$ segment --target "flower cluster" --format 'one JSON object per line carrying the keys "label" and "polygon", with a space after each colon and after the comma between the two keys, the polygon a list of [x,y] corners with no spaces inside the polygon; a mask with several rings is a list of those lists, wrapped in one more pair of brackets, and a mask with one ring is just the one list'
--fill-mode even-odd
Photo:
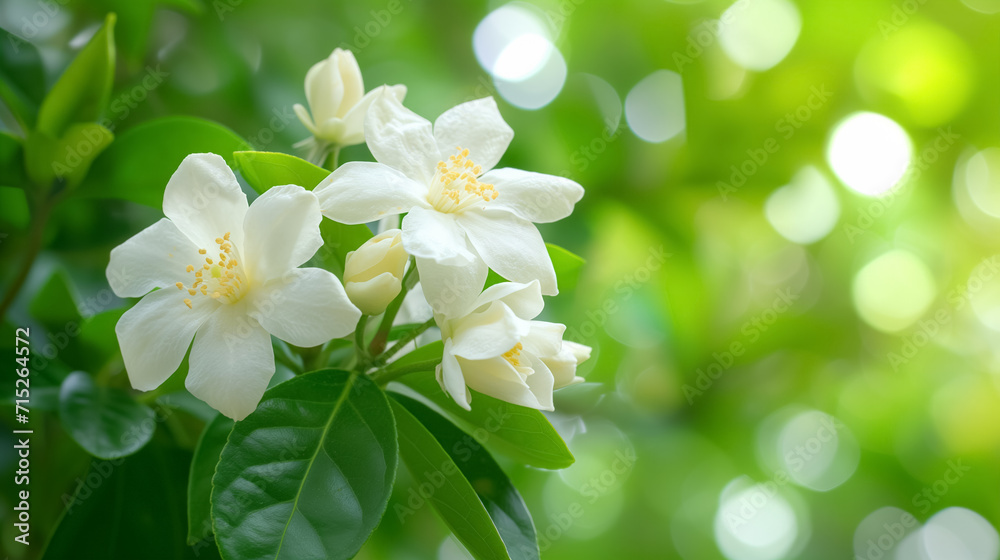
{"label": "flower cluster", "polygon": [[[134,388],[148,391],[161,385],[179,366],[191,346],[186,384],[190,392],[233,419],[242,419],[255,409],[275,370],[270,335],[299,347],[317,346],[356,330],[364,340],[364,317],[390,312],[392,301],[408,295],[403,271],[414,267],[420,283],[409,294],[425,297],[445,344],[436,372],[441,387],[461,406],[469,410],[473,399],[470,389],[530,408],[553,410],[552,390],[577,382],[576,366],[589,357],[590,348],[563,339],[564,325],[535,320],[544,308],[543,295],[557,294],[556,273],[536,224],[566,218],[584,193],[579,184],[565,178],[508,168],[494,169],[514,136],[491,97],[464,103],[441,114],[433,124],[403,106],[404,86],[383,86],[365,94],[360,71],[352,54],[338,49],[307,73],[306,95],[312,114],[297,104],[296,113],[313,136],[301,143],[315,162],[343,146],[366,142],[376,162],[349,162],[337,168],[311,191],[296,185],[272,187],[249,205],[234,175],[221,156],[196,153],[185,158],[165,188],[162,219],[112,251],[107,275],[113,291],[121,297],[144,297],[120,319],[116,329],[129,378]],[[322,217],[344,224],[366,224],[403,214],[400,228],[384,231],[347,255],[343,281],[322,268],[299,268],[324,245],[319,229]],[[489,268],[507,280],[484,289]],[[359,365],[371,374],[386,360],[375,359]]]}

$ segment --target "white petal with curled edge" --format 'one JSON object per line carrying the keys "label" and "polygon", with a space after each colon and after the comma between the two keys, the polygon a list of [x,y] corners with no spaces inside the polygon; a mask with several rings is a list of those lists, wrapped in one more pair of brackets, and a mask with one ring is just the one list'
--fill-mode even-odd
{"label": "white petal with curled edge", "polygon": [[556,295],[558,291],[555,272],[543,240],[537,229],[532,223],[505,212],[491,212],[467,211],[458,216],[457,222],[467,234],[472,244],[489,267],[509,281],[526,283],[536,279],[540,282],[542,295]]}
{"label": "white petal with curled edge", "polygon": [[522,380],[520,376],[513,366],[502,357],[483,360],[466,360],[461,358],[457,359],[464,371],[475,372],[466,377],[466,383],[471,389],[505,401],[510,403],[537,409],[545,409],[526,382]]}
{"label": "white petal with curled edge", "polygon": [[189,294],[174,288],[165,288],[147,295],[119,319],[115,329],[128,376],[133,388],[144,391],[155,389],[177,370],[196,332],[222,304],[205,297],[193,297],[190,310],[183,301]]}
{"label": "white petal with curled edge", "polygon": [[332,118],[336,117],[344,95],[344,85],[338,71],[338,49],[335,49],[328,58],[313,65],[307,73],[305,80],[305,89],[307,100],[314,119],[317,125]]}
{"label": "white petal with curled edge", "polygon": [[417,258],[416,263],[420,277],[424,297],[434,312],[453,318],[466,314],[472,308],[471,304],[482,289],[488,274],[488,269],[485,263],[478,257],[466,264],[453,266],[440,264],[431,259]]}
{"label": "white petal with curled edge", "polygon": [[560,220],[570,215],[576,203],[582,198],[585,190],[576,182],[564,177],[531,172],[510,168],[504,168],[491,171],[480,177],[480,182],[494,184],[499,196],[488,205],[490,209],[507,211],[527,221],[538,223],[547,223]]}
{"label": "white petal with curled edge", "polygon": [[111,251],[109,264],[106,270],[106,276],[113,291],[118,297],[140,297],[155,288],[164,288],[172,286],[178,281],[188,282],[194,278],[186,270],[187,265],[201,262],[203,257],[197,252],[198,248],[167,219],[163,218],[132,237]]}
{"label": "white petal with curled edge", "polygon": [[495,302],[486,310],[472,314],[460,320],[455,324],[452,339],[454,344],[452,352],[457,356],[468,359],[477,360],[499,356],[511,350],[521,339],[530,333],[530,323],[516,317],[512,311],[502,303]]}
{"label": "white petal with curled edge", "polygon": [[343,84],[343,96],[337,114],[338,117],[343,118],[349,110],[355,106],[362,98],[364,94],[364,87],[362,74],[354,54],[350,51],[337,48],[335,52],[339,51],[339,58],[336,59],[338,64],[337,72],[339,73]]}
{"label": "white petal with curled edge", "polygon": [[228,232],[235,246],[242,249],[243,241],[243,220],[248,207],[246,196],[240,188],[235,176],[222,157],[209,153],[187,155],[171,177],[164,191],[163,211],[167,218],[198,247],[208,249],[215,247],[214,240]]}
{"label": "white petal with curled edge", "polygon": [[358,144],[365,142],[364,129],[365,118],[372,102],[380,95],[385,93],[394,97],[401,103],[404,99],[407,90],[404,85],[396,85],[390,86],[384,85],[374,89],[363,96],[358,103],[351,107],[343,117],[344,123],[344,135],[341,141],[341,145],[346,146]]}
{"label": "white petal with curled edge", "polygon": [[245,305],[242,301],[234,304],[223,304],[198,331],[191,349],[189,371],[185,384],[192,394],[226,416],[235,420],[241,420],[255,410],[275,370],[274,357],[269,333],[247,315]]}
{"label": "white petal with curled edge", "polygon": [[455,215],[445,214],[432,209],[414,208],[402,220],[402,237],[404,247],[408,253],[418,258],[431,259],[441,264],[452,266],[466,266],[478,257],[468,248],[468,242],[464,231],[457,225]]}
{"label": "white petal with curled edge", "polygon": [[437,162],[443,160],[434,138],[430,122],[404,107],[392,92],[384,90],[370,105],[364,124],[365,136],[369,149],[377,161],[400,171],[408,177],[425,185],[429,185],[434,175]]}
{"label": "white petal with curled edge", "polygon": [[405,213],[416,207],[430,207],[426,200],[426,187],[412,180],[396,169],[375,162],[350,162],[343,165],[322,181],[313,191],[319,200],[323,215],[335,221],[346,224],[360,224],[375,221],[387,215]]}
{"label": "white petal with curled edge", "polygon": [[554,410],[553,398],[554,380],[554,376],[545,363],[536,356],[529,353],[523,355],[528,359],[533,372],[527,377],[526,381],[532,393],[538,401],[541,410]]}
{"label": "white petal with curled edge", "polygon": [[278,338],[297,346],[312,347],[353,332],[362,314],[348,298],[339,280],[330,272],[315,267],[290,270],[284,278],[277,279],[248,293],[247,311],[263,328]]}
{"label": "white petal with curled edge", "polygon": [[245,216],[243,227],[245,234],[244,246],[240,248],[247,274],[254,283],[263,283],[301,265],[314,255],[323,243],[319,227],[322,217],[317,196],[299,186],[287,185],[271,188],[254,201]]}
{"label": "white petal with curled edge", "polygon": [[472,305],[471,310],[496,301],[501,301],[513,310],[516,315],[522,319],[533,319],[543,311],[544,304],[539,283],[536,279],[524,284],[515,282],[504,282],[492,285],[481,293]]}
{"label": "white petal with curled edge", "polygon": [[452,341],[449,339],[444,341],[444,350],[442,359],[442,363],[437,366],[436,371],[436,377],[443,390],[451,396],[458,405],[467,410],[471,410],[470,403],[470,394],[466,386],[462,370],[457,359],[452,353]]}
{"label": "white petal with curled edge", "polygon": [[530,330],[527,336],[523,340],[524,350],[534,355],[543,357],[554,356],[558,354],[562,348],[562,338],[566,329],[565,325],[542,321],[530,321]]}
{"label": "white petal with curled edge", "polygon": [[514,133],[510,126],[503,120],[495,101],[491,96],[457,105],[440,115],[434,123],[434,136],[441,155],[450,155],[455,153],[458,146],[470,151],[468,157],[485,171],[492,169],[500,160],[512,140]]}

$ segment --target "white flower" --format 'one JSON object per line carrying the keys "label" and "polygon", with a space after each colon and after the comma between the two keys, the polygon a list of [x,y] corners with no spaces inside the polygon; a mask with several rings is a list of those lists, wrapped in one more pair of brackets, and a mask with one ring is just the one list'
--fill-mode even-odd
{"label": "white flower", "polygon": [[355,251],[349,252],[346,257],[344,276],[345,289],[352,302],[365,314],[376,315],[385,311],[388,305],[400,292],[402,285],[402,278],[409,256],[403,248],[400,229],[385,231],[368,240]]}
{"label": "white flower", "polygon": [[351,52],[336,48],[328,58],[313,65],[306,75],[305,88],[309,111],[300,104],[294,104],[294,110],[305,127],[312,133],[313,137],[301,142],[296,146],[311,146],[315,152],[324,152],[331,146],[341,147],[359,144],[365,141],[363,124],[367,110],[373,99],[382,91],[401,102],[406,93],[406,86],[399,85],[378,87],[365,95],[362,76],[357,61]]}
{"label": "white flower", "polygon": [[249,205],[234,176],[221,157],[213,154],[194,154],[185,158],[166,186],[163,204],[165,217],[112,250],[106,277],[118,297],[144,297],[117,322],[116,330],[129,380],[135,389],[146,391],[159,387],[178,367],[191,345],[186,385],[190,392],[230,418],[242,419],[255,409],[275,370],[270,334],[295,345],[309,347],[352,332],[361,314],[349,301],[338,279],[326,270],[298,267],[309,259],[321,245],[319,203],[313,194],[295,185],[273,187]]}
{"label": "white flower", "polygon": [[438,312],[456,313],[455,302],[466,299],[455,291],[471,290],[478,294],[485,278],[487,265],[508,280],[525,283],[538,278],[543,295],[557,294],[556,276],[540,234],[532,222],[552,222],[568,216],[584,192],[581,186],[566,178],[506,168],[493,170],[514,135],[509,126],[504,122],[492,97],[464,103],[444,112],[433,124],[410,111],[391,95],[381,95],[371,104],[365,124],[365,133],[370,150],[379,163],[353,162],[341,166],[315,189],[324,214],[335,221],[351,224],[373,222],[387,215],[407,213],[402,223],[403,241],[406,251],[415,256],[427,299]]}
{"label": "white flower", "polygon": [[542,295],[537,280],[527,284],[502,283],[489,287],[471,303],[467,303],[466,312],[456,317],[435,315],[445,344],[443,358],[437,369],[437,378],[443,389],[463,408],[470,409],[470,388],[505,401],[536,409],[553,410],[552,391],[584,380],[576,375],[576,366],[590,357],[590,347],[562,340],[565,325],[533,320],[543,309]]}

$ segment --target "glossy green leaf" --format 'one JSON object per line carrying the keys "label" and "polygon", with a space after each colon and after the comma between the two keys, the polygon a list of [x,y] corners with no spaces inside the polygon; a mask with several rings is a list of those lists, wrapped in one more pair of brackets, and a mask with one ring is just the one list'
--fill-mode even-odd
{"label": "glossy green leaf", "polygon": [[355,250],[374,235],[366,225],[348,225],[335,222],[329,219],[323,219],[320,225],[320,229],[324,244],[310,261],[309,266],[318,266],[330,271],[342,279],[347,254]]}
{"label": "glossy green leaf", "polygon": [[393,418],[386,395],[367,377],[336,370],[321,370],[291,379],[267,391],[256,411],[235,426],[224,449],[213,481],[212,514],[217,541],[225,558],[245,560],[299,560],[351,558],[364,544],[384,513],[395,476],[398,452]]}
{"label": "glossy green leaf", "polygon": [[104,24],[77,55],[44,99],[38,114],[37,129],[53,138],[61,138],[71,124],[98,121],[102,116],[110,97],[115,71],[114,25],[117,17],[112,13],[107,15]]}
{"label": "glossy green leaf", "polygon": [[[456,537],[477,560],[510,559],[505,544],[485,507],[472,486],[452,458],[426,427],[403,406],[393,398],[392,410],[396,420],[399,437],[399,454],[418,487],[426,488],[419,494],[427,499]],[[402,523],[406,520],[406,511],[397,510]]]}
{"label": "glossy green leaf", "polygon": [[119,135],[116,141],[95,161],[87,178],[76,192],[77,196],[124,199],[158,208],[162,205],[163,192],[169,179],[184,158],[191,153],[213,152],[221,156],[233,167],[232,152],[248,148],[245,141],[228,128],[207,120],[191,117],[167,117],[144,123]]}
{"label": "glossy green leaf", "polygon": [[[150,445],[137,454],[118,460],[94,460],[88,473],[79,478],[79,485],[73,495],[65,494],[63,500],[67,507],[42,557],[46,560],[85,559],[107,559],[210,560],[219,558],[218,550],[212,540],[201,541],[192,547],[185,544],[185,518],[184,491],[191,454],[177,449]],[[31,546],[43,541],[32,532]]]}
{"label": "glossy green leaf", "polygon": [[55,138],[40,130],[32,132],[29,136],[25,145],[25,162],[28,175],[35,184],[49,189],[56,179],[63,180],[66,188],[74,188],[82,182],[93,162],[107,147],[115,137],[109,130],[100,124],[89,122],[71,124],[61,138]]}
{"label": "glossy green leaf", "polygon": [[310,191],[331,173],[330,172],[307,161],[294,156],[282,153],[269,152],[242,151],[234,153],[235,164],[243,177],[258,193],[262,194],[272,187],[284,185],[298,185]]}
{"label": "glossy green leaf", "polygon": [[190,468],[187,493],[188,517],[188,543],[193,544],[208,537],[212,533],[211,509],[212,480],[223,449],[234,426],[233,420],[221,414],[217,414],[213,421],[207,424],[199,439]]}
{"label": "glossy green leaf", "polygon": [[37,110],[45,91],[45,79],[42,61],[37,49],[33,44],[20,38],[16,35],[0,28],[0,99],[10,110],[24,132],[34,126]]}
{"label": "glossy green leaf", "polygon": [[475,438],[459,429],[446,419],[418,401],[401,395],[393,395],[394,399],[408,410],[434,437],[469,482],[486,509],[506,547],[511,560],[538,560],[540,555],[534,524],[530,513],[522,497],[497,463]]}
{"label": "glossy green leaf", "polygon": [[136,402],[126,393],[114,388],[98,387],[90,376],[83,372],[74,372],[63,381],[60,392],[60,417],[64,427],[78,444],[93,456],[104,459],[116,459],[136,452],[149,442],[155,429],[153,409]]}
{"label": "glossy green leaf", "polygon": [[[399,392],[399,385],[406,386],[467,432],[480,434],[487,447],[524,463],[541,468],[554,469],[566,468],[574,462],[574,458],[565,443],[545,416],[537,410],[513,404],[476,392],[472,390],[471,411],[467,411],[456,404],[441,388],[434,376],[433,371],[405,374],[389,387]],[[440,358],[443,346],[439,341],[419,348],[389,365],[389,370],[412,364]]]}

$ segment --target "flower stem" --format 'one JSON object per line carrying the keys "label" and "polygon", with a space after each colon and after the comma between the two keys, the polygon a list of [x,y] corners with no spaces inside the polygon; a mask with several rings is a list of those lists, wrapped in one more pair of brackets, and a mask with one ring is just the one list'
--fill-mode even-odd
{"label": "flower stem", "polygon": [[34,218],[28,241],[27,249],[17,274],[7,290],[0,305],[0,316],[5,317],[8,309],[13,302],[27,278],[34,262],[41,249],[45,228],[52,210],[56,203],[58,197],[51,197],[42,203],[37,214]]}
{"label": "flower stem", "polygon": [[400,338],[387,350],[383,353],[379,355],[375,362],[376,367],[383,365],[389,359],[398,352],[406,345],[414,340],[429,328],[435,325],[435,320],[432,318],[408,332]]}
{"label": "flower stem", "polygon": [[370,361],[370,356],[366,350],[365,341],[365,331],[369,317],[368,315],[362,315],[358,323],[355,333],[355,339],[356,351],[358,358],[358,365],[361,371],[367,368]]}
{"label": "flower stem", "polygon": [[372,374],[371,379],[379,385],[384,386],[392,381],[410,373],[430,371],[434,371],[440,362],[440,358],[426,361],[420,362],[390,370],[382,370]]}
{"label": "flower stem", "polygon": [[402,289],[396,298],[391,302],[384,314],[378,330],[370,345],[369,350],[371,356],[379,356],[385,348],[388,339],[389,331],[407,293],[415,286],[419,279],[419,274],[416,267],[415,260],[411,260],[411,265],[404,276],[402,283]]}
{"label": "flower stem", "polygon": [[324,167],[330,171],[334,171],[338,168],[339,155],[341,148],[338,144],[338,146],[334,146],[327,156]]}

